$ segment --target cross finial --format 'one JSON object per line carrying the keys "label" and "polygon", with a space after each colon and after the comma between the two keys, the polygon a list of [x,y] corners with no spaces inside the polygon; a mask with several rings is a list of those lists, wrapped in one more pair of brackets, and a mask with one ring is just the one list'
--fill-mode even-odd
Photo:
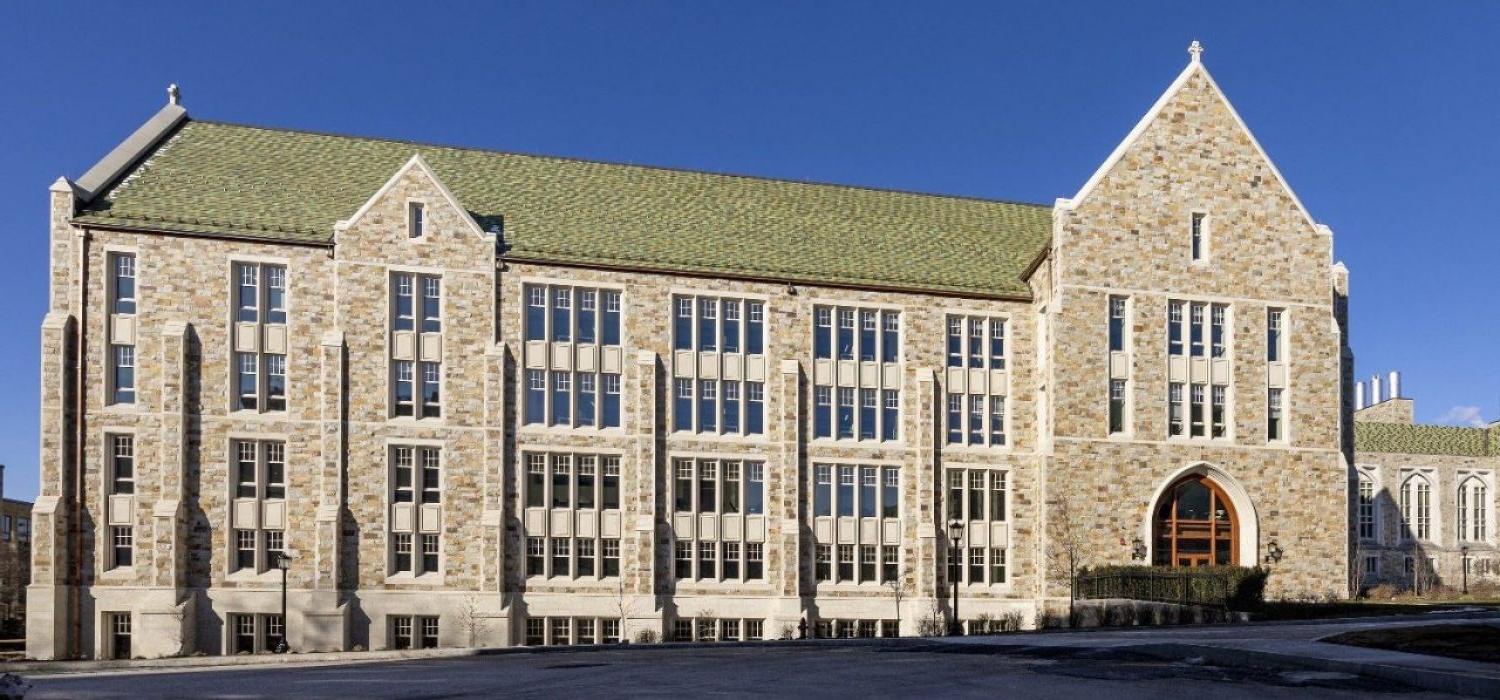
{"label": "cross finial", "polygon": [[180,105],[180,88],[174,83],[168,86],[167,90],[169,98],[169,104],[174,105]]}
{"label": "cross finial", "polygon": [[1201,44],[1198,40],[1193,40],[1188,49],[1192,62],[1196,63],[1200,62],[1203,51],[1203,48]]}

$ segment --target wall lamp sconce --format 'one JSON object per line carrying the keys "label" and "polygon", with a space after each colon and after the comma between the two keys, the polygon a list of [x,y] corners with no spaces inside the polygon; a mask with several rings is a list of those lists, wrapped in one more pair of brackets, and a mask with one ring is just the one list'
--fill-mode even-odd
{"label": "wall lamp sconce", "polygon": [[796,296],[798,293],[798,291],[794,284],[789,282],[786,287],[786,293],[790,296]]}
{"label": "wall lamp sconce", "polygon": [[1267,550],[1266,559],[1268,563],[1279,563],[1284,555],[1284,551],[1274,539],[1267,546]]}
{"label": "wall lamp sconce", "polygon": [[1136,561],[1145,561],[1147,554],[1147,546],[1141,539],[1135,538],[1132,542],[1132,559]]}

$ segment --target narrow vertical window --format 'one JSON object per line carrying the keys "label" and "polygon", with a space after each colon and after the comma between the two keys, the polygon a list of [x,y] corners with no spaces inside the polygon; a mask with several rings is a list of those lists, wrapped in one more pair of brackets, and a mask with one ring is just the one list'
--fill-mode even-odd
{"label": "narrow vertical window", "polygon": [[596,384],[596,374],[581,372],[577,375],[578,397],[575,419],[573,425],[581,427],[592,427],[595,422],[597,389]]}
{"label": "narrow vertical window", "polygon": [[717,393],[718,385],[717,380],[703,379],[699,381],[699,399],[698,432],[717,432],[717,405],[718,397]]}
{"label": "narrow vertical window", "polygon": [[723,466],[724,471],[722,500],[723,504],[722,513],[738,513],[740,509],[740,499],[741,463],[732,461],[726,461]]}
{"label": "narrow vertical window", "polygon": [[693,426],[693,380],[684,378],[674,378],[673,425],[675,431],[691,431]]}
{"label": "narrow vertical window", "polygon": [[859,439],[874,439],[876,435],[877,407],[877,390],[869,388],[861,388],[860,393],[859,432]]}
{"label": "narrow vertical window", "polygon": [[129,526],[112,526],[110,530],[112,543],[112,564],[113,568],[130,567],[133,562],[133,528]]}
{"label": "narrow vertical window", "polygon": [[621,342],[621,332],[622,296],[619,291],[609,290],[603,290],[602,294],[604,305],[601,328],[601,344],[608,346],[619,346]]}
{"label": "narrow vertical window", "polygon": [[246,323],[256,323],[259,319],[259,265],[242,263],[236,265],[238,282],[237,289],[237,320]]}
{"label": "narrow vertical window", "polygon": [[832,355],[832,316],[830,307],[819,306],[814,308],[814,355],[816,359],[830,359]]}
{"label": "narrow vertical window", "polygon": [[424,205],[419,202],[409,202],[407,210],[408,220],[408,236],[413,239],[422,237],[425,232],[425,212]]}
{"label": "narrow vertical window", "polygon": [[764,480],[764,464],[757,462],[746,463],[746,475],[745,498],[747,514],[762,514],[764,510],[765,487]]}
{"label": "narrow vertical window", "polygon": [[860,517],[871,518],[876,517],[878,511],[877,490],[879,486],[879,470],[875,467],[860,467],[859,512]]}
{"label": "narrow vertical window", "polygon": [[603,470],[601,496],[601,508],[608,510],[618,510],[620,506],[620,459],[616,456],[605,456],[603,460]]}
{"label": "narrow vertical window", "polygon": [[1000,370],[1006,368],[1005,350],[1006,332],[1006,321],[1002,318],[991,318],[990,323],[990,369]]}
{"label": "narrow vertical window", "polygon": [[729,434],[739,434],[741,430],[741,383],[733,380],[723,380],[723,412],[722,422],[723,432]]}
{"label": "narrow vertical window", "polygon": [[1361,473],[1359,477],[1358,486],[1358,532],[1361,539],[1371,540],[1375,539],[1375,507],[1374,484],[1368,475]]}
{"label": "narrow vertical window", "polygon": [[266,322],[270,324],[286,324],[286,294],[287,288],[286,267],[278,265],[264,265],[264,270],[266,293]]}
{"label": "narrow vertical window", "polygon": [[595,540],[581,538],[577,540],[577,553],[576,557],[577,569],[577,577],[593,577],[595,573],[595,559],[596,555]]}
{"label": "narrow vertical window", "polygon": [[950,520],[955,519],[964,520],[965,471],[960,469],[950,469],[948,472],[949,490],[947,502],[947,516]]}
{"label": "narrow vertical window", "polygon": [[722,336],[722,348],[724,353],[741,353],[741,305],[739,300],[725,298],[722,302],[723,307]]}
{"label": "narrow vertical window", "polygon": [[437,504],[441,502],[441,459],[440,450],[433,448],[422,448],[419,452],[421,460],[422,489],[421,502],[427,504]]}
{"label": "narrow vertical window", "polygon": [[111,271],[112,279],[112,312],[118,314],[136,314],[136,256],[132,254],[117,253],[112,255]]}
{"label": "narrow vertical window", "polygon": [[126,495],[134,493],[134,446],[133,436],[127,435],[115,435],[110,438],[112,456],[111,493],[115,494]]}
{"label": "narrow vertical window", "polygon": [[992,570],[991,583],[1002,583],[1006,582],[1006,549],[994,546],[991,550],[991,564]]}
{"label": "narrow vertical window", "polygon": [[254,410],[258,408],[258,356],[253,353],[237,353],[238,375],[239,409]]}
{"label": "narrow vertical window", "polygon": [[972,395],[968,398],[970,403],[969,418],[969,445],[984,445],[987,409],[986,398],[982,395]]}
{"label": "narrow vertical window", "polygon": [[717,489],[717,463],[713,461],[703,461],[698,464],[698,512],[718,512]]}
{"label": "narrow vertical window", "polygon": [[896,518],[899,514],[899,469],[892,467],[884,467],[882,473],[880,500],[880,512],[882,518]]}
{"label": "narrow vertical window", "polygon": [[947,395],[947,443],[952,444],[963,444],[963,394],[951,393]]}
{"label": "narrow vertical window", "polygon": [[552,508],[567,509],[572,507],[572,454],[553,454],[552,459]]}
{"label": "narrow vertical window", "polygon": [[571,417],[572,377],[570,372],[553,370],[551,374],[552,392],[552,425],[568,425]]}
{"label": "narrow vertical window", "polygon": [[113,385],[112,398],[114,404],[135,404],[135,347],[131,345],[112,345],[113,356],[112,381]]}
{"label": "narrow vertical window", "polygon": [[899,419],[900,397],[898,390],[887,389],[883,391],[883,405],[881,421],[882,425],[882,441],[893,441],[898,439],[899,429]]}
{"label": "narrow vertical window", "polygon": [[1211,435],[1215,438],[1225,437],[1227,428],[1226,423],[1226,413],[1227,387],[1220,385],[1213,385],[1211,389]]}
{"label": "narrow vertical window", "polygon": [[523,290],[527,301],[524,334],[526,340],[546,340],[547,290],[545,286],[535,285],[526,285]]}
{"label": "narrow vertical window", "polygon": [[263,356],[265,360],[267,407],[267,411],[284,411],[286,407],[286,354],[267,354]]}
{"label": "narrow vertical window", "polygon": [[714,352],[718,350],[718,340],[719,336],[717,314],[718,300],[714,298],[699,298],[698,303],[698,350],[705,352]]}
{"label": "narrow vertical window", "polygon": [[1227,309],[1225,305],[1215,303],[1211,308],[1211,332],[1210,336],[1211,350],[1211,356],[1215,358],[1224,358],[1226,354],[1226,317]]}
{"label": "narrow vertical window", "polygon": [[414,415],[414,363],[410,361],[396,361],[393,368],[395,377],[394,390],[395,409],[394,414],[399,417],[409,417]]}
{"label": "narrow vertical window", "polygon": [[265,485],[264,498],[271,500],[278,500],[285,499],[286,493],[285,443],[276,442],[259,443],[264,454],[265,468]]}
{"label": "narrow vertical window", "polygon": [[838,438],[852,438],[854,434],[854,408],[855,400],[854,389],[849,387],[839,387],[837,392],[838,402]]}
{"label": "narrow vertical window", "polygon": [[423,292],[422,299],[422,332],[432,333],[441,331],[441,278],[433,276],[421,276]]}
{"label": "narrow vertical window", "polygon": [[577,342],[581,344],[594,344],[597,339],[598,311],[598,291],[593,289],[580,289],[577,293],[578,308],[577,321]]}
{"label": "narrow vertical window", "polygon": [[1283,331],[1284,311],[1280,309],[1268,309],[1267,320],[1267,362],[1281,362],[1283,357]]}
{"label": "narrow vertical window", "polygon": [[1184,423],[1183,418],[1183,384],[1178,382],[1169,383],[1168,402],[1169,432],[1171,436],[1183,436]]}
{"label": "narrow vertical window", "polygon": [[764,575],[763,552],[763,543],[746,543],[746,578],[752,580],[757,580],[762,579]]}
{"label": "narrow vertical window", "polygon": [[828,438],[832,436],[832,388],[825,386],[816,386],[814,390],[814,437],[819,438]]}
{"label": "narrow vertical window", "polygon": [[1003,446],[1007,442],[1005,422],[1006,418],[1006,396],[990,396],[990,445],[995,446]]}
{"label": "narrow vertical window", "polygon": [[964,321],[962,317],[954,316],[949,316],[947,323],[947,367],[963,367],[964,327]]}
{"label": "narrow vertical window", "polygon": [[526,370],[526,392],[524,410],[524,419],[527,424],[542,424],[545,420],[546,382],[546,376],[544,370]]}
{"label": "narrow vertical window", "polygon": [[602,374],[603,392],[601,425],[606,428],[621,427],[621,378],[619,374]]}
{"label": "narrow vertical window", "polygon": [[855,468],[851,466],[838,466],[838,473],[839,480],[836,495],[836,506],[839,517],[852,517],[854,513]]}
{"label": "narrow vertical window", "polygon": [[1190,385],[1190,419],[1191,423],[1190,432],[1191,437],[1203,437],[1205,433],[1204,417],[1206,398],[1204,384],[1195,383]]}
{"label": "narrow vertical window", "polygon": [[439,571],[439,560],[440,552],[438,535],[434,534],[422,534],[422,573],[434,573]]}
{"label": "narrow vertical window", "polygon": [[693,512],[694,480],[694,464],[692,460],[680,459],[675,462],[674,496],[676,512]]}
{"label": "narrow vertical window", "polygon": [[549,540],[552,551],[552,576],[571,577],[572,573],[570,550],[570,540],[566,538],[553,538]]}
{"label": "narrow vertical window", "polygon": [[898,311],[883,311],[882,316],[883,329],[882,334],[882,362],[893,363],[899,361],[900,353],[900,316]]}
{"label": "narrow vertical window", "polygon": [[1124,297],[1118,296],[1111,296],[1108,301],[1109,309],[1109,350],[1113,352],[1123,352],[1125,348],[1125,329],[1126,301]]}
{"label": "narrow vertical window", "polygon": [[1205,233],[1204,229],[1206,216],[1202,213],[1194,212],[1191,216],[1190,229],[1191,227],[1191,259],[1194,261],[1200,261],[1204,259]]}
{"label": "narrow vertical window", "polygon": [[985,323],[983,318],[969,318],[968,323],[968,344],[969,368],[983,368],[985,361],[985,334],[984,329]]}
{"label": "narrow vertical window", "polygon": [[1204,338],[1203,329],[1205,305],[1200,303],[1190,303],[1189,331],[1191,356],[1196,357],[1204,357]]}
{"label": "narrow vertical window", "polygon": [[241,441],[236,443],[236,452],[235,497],[242,499],[255,499],[258,495],[257,479],[258,467],[257,450],[256,443],[252,441]]}
{"label": "narrow vertical window", "polygon": [[1111,379],[1109,387],[1109,432],[1113,434],[1123,433],[1125,429],[1125,408],[1126,382],[1122,379]]}
{"label": "narrow vertical window", "polygon": [[1269,440],[1281,440],[1283,436],[1283,390],[1279,388],[1270,388],[1268,393],[1267,433]]}
{"label": "narrow vertical window", "polygon": [[838,313],[838,360],[854,360],[855,331],[855,313],[853,309],[839,308]]}
{"label": "narrow vertical window", "polygon": [[407,331],[414,330],[415,296],[415,276],[410,274],[397,274],[393,276],[394,296],[394,310],[393,329],[399,331]]}
{"label": "narrow vertical window", "polygon": [[392,501],[399,503],[412,503],[415,499],[414,473],[415,467],[415,452],[413,447],[399,446],[394,448],[393,480]]}
{"label": "narrow vertical window", "polygon": [[620,573],[620,542],[618,538],[605,538],[602,545],[602,557],[603,561],[602,576],[607,577],[617,577]]}
{"label": "narrow vertical window", "polygon": [[1006,482],[1007,474],[1002,471],[991,471],[990,476],[990,494],[991,502],[990,519],[994,521],[1006,521],[1006,498],[1007,486]]}
{"label": "narrow vertical window", "polygon": [[1183,302],[1177,301],[1170,301],[1168,305],[1168,321],[1167,325],[1168,335],[1168,354],[1175,356],[1183,355],[1182,329],[1183,313]]}
{"label": "narrow vertical window", "polygon": [[859,357],[861,361],[872,361],[876,360],[877,344],[877,312],[870,310],[863,310],[859,311],[860,322],[859,345]]}
{"label": "narrow vertical window", "polygon": [[832,498],[832,467],[828,465],[815,465],[814,497],[814,512],[816,516],[832,516],[831,508]]}
{"label": "narrow vertical window", "polygon": [[564,287],[553,287],[552,292],[552,340],[556,342],[570,342],[572,338],[572,320],[571,311],[572,289]]}
{"label": "narrow vertical window", "polygon": [[749,301],[746,304],[747,319],[746,330],[746,352],[753,355],[764,354],[764,330],[765,322],[764,315],[765,311],[763,302]]}
{"label": "narrow vertical window", "polygon": [[531,453],[526,455],[527,471],[525,486],[525,499],[526,507],[544,507],[545,503],[546,475],[546,456],[542,454]]}
{"label": "narrow vertical window", "polygon": [[765,413],[764,394],[764,382],[745,382],[747,400],[746,407],[746,433],[754,435],[764,434],[764,417]]}

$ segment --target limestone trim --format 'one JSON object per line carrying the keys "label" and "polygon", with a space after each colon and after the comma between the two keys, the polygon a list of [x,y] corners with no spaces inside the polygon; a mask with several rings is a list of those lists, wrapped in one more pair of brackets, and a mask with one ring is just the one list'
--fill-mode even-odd
{"label": "limestone trim", "polygon": [[[1328,453],[1343,454],[1339,448],[1300,447],[1284,442],[1271,442],[1266,444],[1226,443],[1222,439],[1212,440],[1199,439],[1187,440],[1149,440],[1136,438],[1122,441],[1138,444],[1184,447],[1188,446],[1219,449],[1264,450],[1311,453]],[[1092,443],[1120,443],[1121,439],[1057,436],[1053,438],[1055,442]]]}
{"label": "limestone trim", "polygon": [[1320,228],[1257,139],[1203,64],[1195,59],[1190,62],[1104,162],[1085,183],[1075,196],[1067,200],[1058,200],[1058,208],[1076,209],[1100,183],[1156,120],[1165,108],[1195,73],[1201,73],[1216,97],[1218,97],[1239,128],[1244,132],[1251,145],[1266,164],[1293,202],[1308,225],[1323,234],[1326,229]]}
{"label": "limestone trim", "polygon": [[1142,517],[1140,536],[1142,542],[1146,543],[1147,553],[1145,561],[1150,562],[1155,560],[1154,513],[1173,484],[1185,477],[1199,475],[1209,478],[1222,489],[1230,499],[1237,517],[1236,563],[1241,566],[1254,566],[1259,560],[1259,515],[1248,493],[1237,479],[1212,463],[1199,461],[1192,463],[1173,472],[1158,483]]}

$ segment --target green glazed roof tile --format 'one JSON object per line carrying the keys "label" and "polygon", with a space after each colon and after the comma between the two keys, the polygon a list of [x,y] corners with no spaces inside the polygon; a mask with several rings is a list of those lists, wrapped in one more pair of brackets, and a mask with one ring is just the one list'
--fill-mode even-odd
{"label": "green glazed roof tile", "polygon": [[1420,454],[1479,457],[1500,454],[1500,430],[1483,428],[1356,421],[1355,426],[1355,453]]}
{"label": "green glazed roof tile", "polygon": [[76,219],[79,223],[258,238],[308,244],[331,244],[334,222],[350,217],[416,151],[485,228],[502,221],[509,256],[567,263],[620,265],[699,274],[734,273],[801,282],[898,287],[964,294],[1027,298],[1030,293],[1020,274],[1043,248],[1051,226],[1050,206],[756,178],[281,130],[189,120],[114,185],[83,207]]}

